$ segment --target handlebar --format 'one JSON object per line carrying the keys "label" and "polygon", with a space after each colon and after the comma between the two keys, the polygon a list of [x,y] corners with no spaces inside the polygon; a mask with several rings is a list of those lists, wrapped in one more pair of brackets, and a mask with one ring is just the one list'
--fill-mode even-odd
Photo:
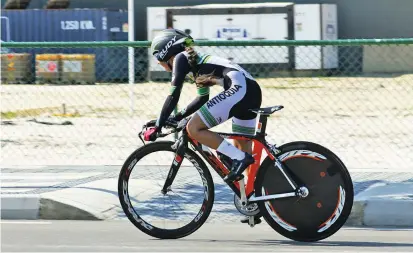
{"label": "handlebar", "polygon": [[[163,128],[169,129],[173,129],[169,131],[164,133],[161,132],[157,133],[157,138],[162,137],[164,137],[173,133],[179,132],[180,131],[184,128],[185,128],[187,123],[189,120],[189,118],[186,118],[178,122],[173,120],[167,119]],[[156,125],[156,120],[152,120],[143,125],[142,130],[139,134],[139,138],[142,140],[143,144],[144,142],[142,138],[142,134],[148,127],[152,127]]]}
{"label": "handlebar", "polygon": [[[180,123],[169,119],[167,119],[165,123],[164,129],[165,128],[177,128],[179,124]],[[146,128],[155,126],[157,121],[156,120],[152,120],[143,125],[143,128]]]}

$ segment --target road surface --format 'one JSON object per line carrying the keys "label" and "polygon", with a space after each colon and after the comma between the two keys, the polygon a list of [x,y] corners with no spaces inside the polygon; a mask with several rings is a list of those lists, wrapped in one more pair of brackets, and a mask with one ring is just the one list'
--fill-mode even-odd
{"label": "road surface", "polygon": [[147,251],[179,252],[222,251],[260,252],[264,251],[281,252],[304,252],[308,251],[329,252],[413,252],[413,229],[357,228],[346,227],[339,231],[331,237],[323,241],[315,243],[300,243],[284,238],[272,230],[267,224],[263,223],[251,228],[244,224],[225,223],[219,224],[207,223],[197,231],[186,238],[175,240],[161,240],[152,238],[141,232],[127,221],[15,221],[1,220],[1,251],[5,252],[50,251],[57,252],[70,251],[74,252],[99,251],[109,252],[132,251],[138,252]]}

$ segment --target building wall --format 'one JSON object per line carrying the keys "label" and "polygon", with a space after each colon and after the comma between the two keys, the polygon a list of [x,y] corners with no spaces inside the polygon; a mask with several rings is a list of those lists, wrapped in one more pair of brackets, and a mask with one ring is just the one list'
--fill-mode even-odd
{"label": "building wall", "polygon": [[413,73],[413,61],[410,59],[413,59],[413,45],[391,45],[387,46],[365,46],[363,50],[363,73],[389,73],[402,72]]}
{"label": "building wall", "polygon": [[[339,38],[345,39],[360,38],[391,38],[396,37],[400,38],[413,37],[413,15],[410,14],[413,9],[413,0],[294,0],[290,2],[301,3],[336,3],[338,7]],[[135,32],[137,40],[146,40],[146,6],[169,6],[174,5],[179,6],[188,5],[205,4],[205,0],[159,0],[155,1],[147,0],[135,0],[135,24],[136,30]],[[71,0],[70,8],[104,8],[127,9],[127,0]],[[207,3],[241,3],[264,2],[286,2],[288,1],[242,0],[211,0]],[[48,0],[32,0],[28,8],[43,8]],[[2,0],[2,6],[3,6],[6,0]]]}
{"label": "building wall", "polygon": [[[413,38],[413,15],[410,14],[413,9],[413,0],[293,0],[290,2],[299,3],[333,3],[337,4],[338,16],[338,39],[344,39],[396,38]],[[386,69],[388,65],[383,60],[381,51],[373,50],[368,47],[363,48],[364,47],[341,47],[339,51],[340,72],[346,74],[358,73],[362,71],[378,71]],[[155,1],[147,0],[135,0],[135,40],[147,40],[146,6],[179,6],[205,4],[205,0],[159,0]],[[70,8],[97,8],[120,9],[127,9],[127,0],[71,0]],[[243,0],[211,0],[207,3],[242,3],[265,2],[285,2],[287,1]],[[28,8],[43,8],[46,4],[48,0],[32,0]],[[391,48],[391,53],[397,55],[403,55],[404,48],[395,46]],[[394,69],[397,70],[406,70],[406,66]],[[6,0],[2,0],[2,7]],[[351,55],[351,59],[347,58]]]}

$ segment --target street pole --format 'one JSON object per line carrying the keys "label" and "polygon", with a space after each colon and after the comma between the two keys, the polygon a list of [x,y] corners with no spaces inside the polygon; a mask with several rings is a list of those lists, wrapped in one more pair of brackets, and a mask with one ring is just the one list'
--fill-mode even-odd
{"label": "street pole", "polygon": [[[128,60],[129,86],[130,108],[130,113],[132,116],[134,107],[133,100],[133,86],[135,82],[134,63],[134,48],[129,46],[128,51]],[[128,0],[128,41],[133,41],[135,40],[134,31],[135,31],[134,26],[134,0]]]}

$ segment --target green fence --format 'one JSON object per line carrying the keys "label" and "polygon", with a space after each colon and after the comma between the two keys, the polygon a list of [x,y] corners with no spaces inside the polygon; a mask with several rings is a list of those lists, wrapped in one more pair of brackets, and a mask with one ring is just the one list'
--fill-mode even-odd
{"label": "green fence", "polygon": [[[263,106],[283,104],[286,108],[270,118],[268,129],[269,139],[277,144],[298,140],[313,141],[326,146],[338,154],[349,168],[372,168],[413,169],[413,60],[413,39],[384,39],[380,40],[294,41],[197,41],[195,49],[201,53],[212,54],[231,59],[245,68],[257,79],[263,91]],[[151,43],[146,42],[85,42],[67,43],[61,42],[2,43],[1,132],[2,164],[94,164],[121,164],[134,149],[141,145],[137,133],[144,122],[157,117],[168,93],[170,74],[163,71],[150,56],[147,48]],[[184,86],[179,104],[180,109],[185,106],[196,96],[195,85],[188,81]],[[129,84],[128,47],[133,47],[134,74],[135,84]],[[225,122],[214,130],[231,131],[230,122]],[[219,87],[213,87],[212,96],[221,91]]]}

